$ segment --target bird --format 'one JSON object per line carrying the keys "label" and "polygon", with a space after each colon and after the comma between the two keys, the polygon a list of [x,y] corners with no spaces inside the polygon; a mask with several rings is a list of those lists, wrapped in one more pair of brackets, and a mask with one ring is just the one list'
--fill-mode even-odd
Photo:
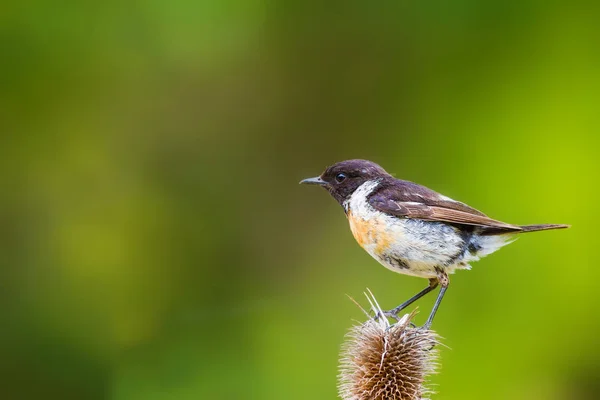
{"label": "bird", "polygon": [[424,186],[405,180],[397,179],[374,162],[360,159],[352,159],[339,162],[327,167],[320,176],[301,180],[301,184],[317,185],[325,188],[343,208],[349,223],[350,229],[355,239],[364,250],[386,268],[397,273],[429,279],[428,286],[395,308],[384,312],[383,316],[398,319],[399,312],[439,286],[440,290],[424,327],[429,329],[449,285],[449,275],[458,270],[471,268],[470,264],[512,242],[522,233],[566,228],[570,225],[559,224],[513,225],[493,219],[464,203],[452,199]]}

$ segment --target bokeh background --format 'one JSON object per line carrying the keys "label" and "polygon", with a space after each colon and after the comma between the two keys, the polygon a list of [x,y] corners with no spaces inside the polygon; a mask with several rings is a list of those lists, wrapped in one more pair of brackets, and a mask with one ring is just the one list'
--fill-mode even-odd
{"label": "bokeh background", "polygon": [[[319,174],[326,165],[348,158],[370,158],[402,178],[416,181],[482,210],[492,217],[514,223],[571,223],[571,230],[531,234],[455,276],[434,325],[444,338],[441,373],[433,378],[438,399],[593,399],[600,393],[600,293],[598,285],[600,46],[598,2],[495,1],[334,1],[292,0],[152,1],[124,2],[7,2],[0,10],[0,188],[0,399],[47,399],[182,400],[193,399],[336,399],[337,356],[346,330],[363,316],[346,294],[365,303],[362,292],[370,287],[384,308],[391,308],[425,286],[427,281],[393,274],[376,263],[353,241],[341,208],[320,188],[298,186],[299,179]],[[418,303],[422,323],[436,297],[432,295]]]}

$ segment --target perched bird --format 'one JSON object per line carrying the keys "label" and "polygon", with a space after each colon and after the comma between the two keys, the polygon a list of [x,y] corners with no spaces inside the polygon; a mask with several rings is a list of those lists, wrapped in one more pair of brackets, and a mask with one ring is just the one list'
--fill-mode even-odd
{"label": "perched bird", "polygon": [[339,162],[327,168],[319,177],[304,179],[299,183],[323,186],[344,208],[354,238],[369,254],[387,268],[395,272],[429,279],[429,286],[392,310],[385,311],[384,315],[397,319],[400,311],[440,285],[441,289],[427,321],[424,326],[429,328],[449,284],[448,275],[459,269],[470,269],[470,263],[497,250],[515,239],[521,233],[552,229],[568,228],[568,225],[554,224],[528,225],[521,226],[509,224],[492,219],[475,209],[413,182],[397,179],[386,172],[382,167],[371,161],[357,159]]}

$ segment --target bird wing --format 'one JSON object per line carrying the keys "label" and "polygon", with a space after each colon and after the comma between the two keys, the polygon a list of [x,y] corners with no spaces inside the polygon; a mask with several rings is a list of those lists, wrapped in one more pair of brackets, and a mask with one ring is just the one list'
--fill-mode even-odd
{"label": "bird wing", "polygon": [[406,181],[395,180],[395,182],[380,186],[380,190],[377,190],[371,194],[368,200],[371,206],[380,211],[400,217],[477,226],[483,227],[491,231],[518,231],[523,230],[518,226],[509,224],[489,218],[479,211],[463,203],[447,198],[428,188]]}

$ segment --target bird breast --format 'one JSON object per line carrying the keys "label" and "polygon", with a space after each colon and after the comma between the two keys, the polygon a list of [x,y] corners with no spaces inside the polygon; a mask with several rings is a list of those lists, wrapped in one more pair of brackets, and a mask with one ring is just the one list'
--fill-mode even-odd
{"label": "bird breast", "polygon": [[357,242],[373,257],[386,267],[397,272],[413,275],[424,276],[435,275],[435,267],[449,266],[456,261],[464,253],[465,242],[458,229],[446,223],[398,217],[381,212],[375,209],[368,203],[366,195],[374,188],[368,186],[368,192],[361,186],[351,197],[346,205],[347,215],[352,233]]}

